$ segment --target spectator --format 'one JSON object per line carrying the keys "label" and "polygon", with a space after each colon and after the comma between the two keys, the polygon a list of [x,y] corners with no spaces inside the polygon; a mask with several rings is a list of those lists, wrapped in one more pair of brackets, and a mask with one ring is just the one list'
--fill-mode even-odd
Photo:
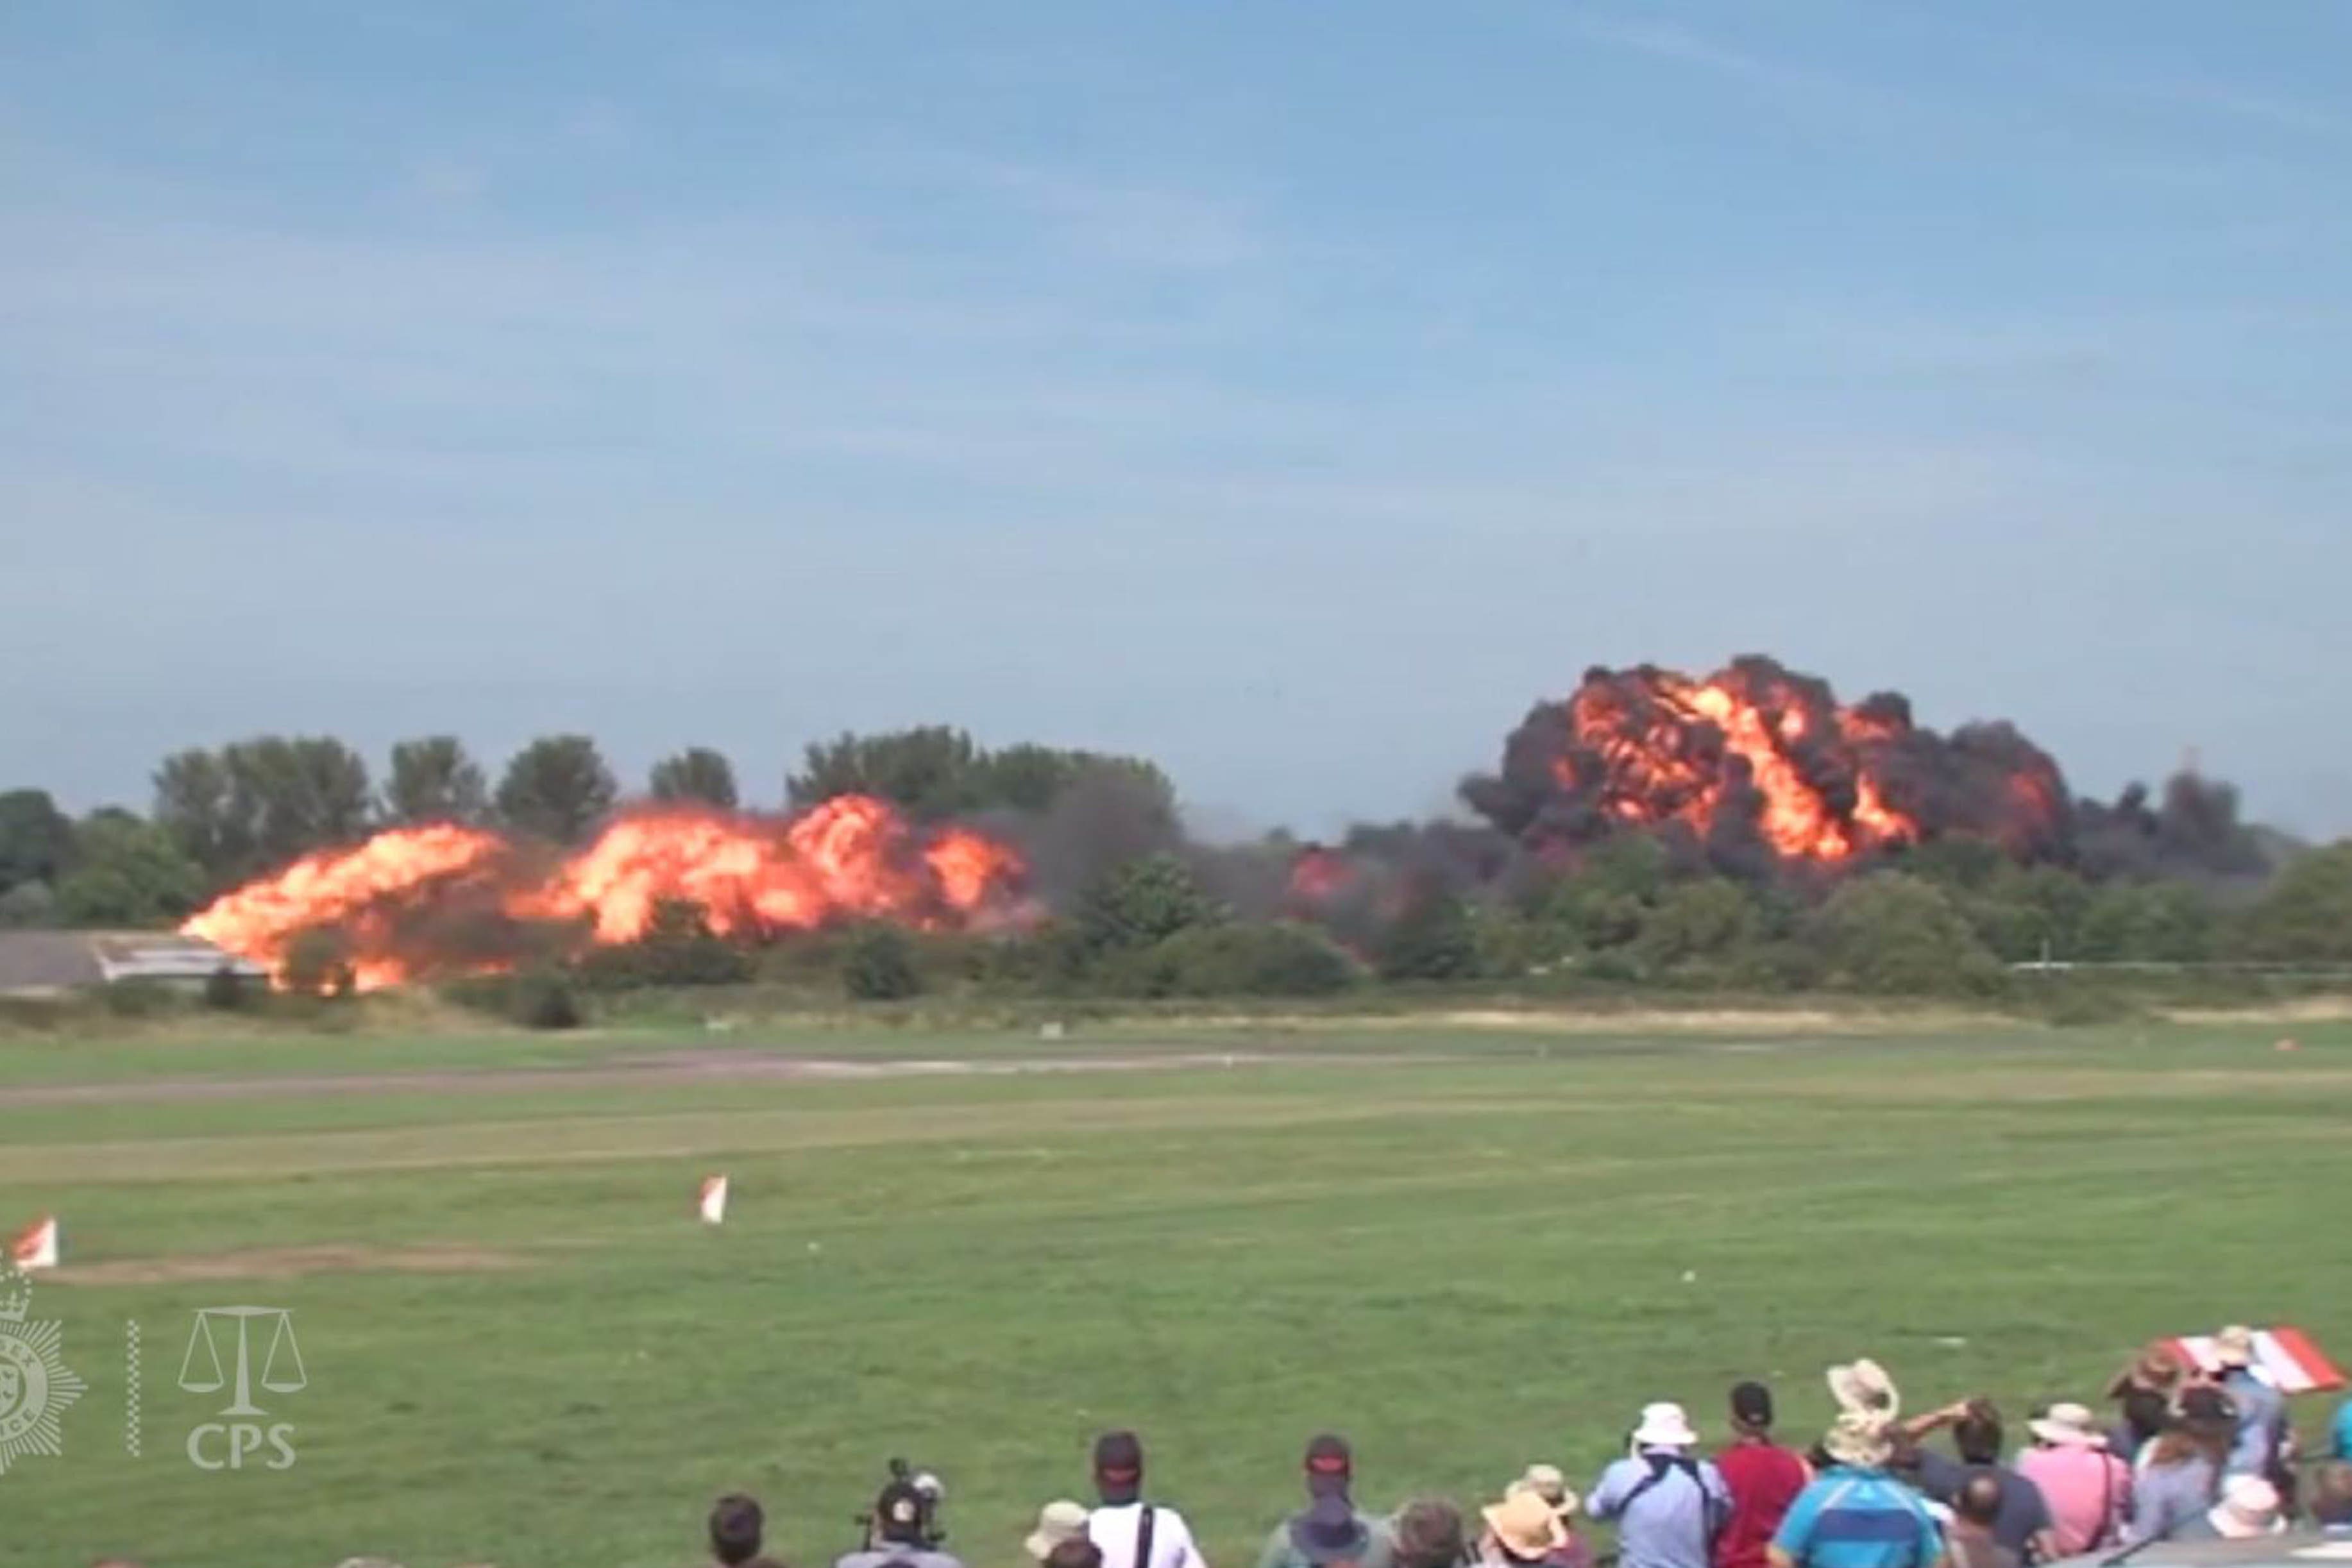
{"label": "spectator", "polygon": [[2169,1539],[2204,1513],[2216,1500],[2238,1425],[2234,1406],[2221,1389],[2209,1385],[2191,1385],[2181,1391],[2179,1409],[2169,1418],[2166,1430],[2144,1449],[2135,1468],[2131,1509],[2124,1543],[2134,1546],[2153,1540]]}
{"label": "spectator", "polygon": [[2037,1445],[2018,1458],[2016,1470],[2039,1490],[2051,1517],[2052,1552],[2061,1557],[2078,1555],[2119,1542],[2130,1511],[2131,1474],[2129,1467],[2107,1451],[2108,1438],[2096,1428],[2092,1412],[2083,1405],[2063,1402],[2053,1405],[2028,1425]]}
{"label": "spectator", "polygon": [[936,1548],[930,1531],[930,1500],[912,1481],[893,1479],[879,1492],[871,1516],[867,1546],[838,1559],[835,1568],[964,1568],[958,1559]]}
{"label": "spectator", "polygon": [[[1314,1555],[1312,1545],[1316,1531],[1309,1516],[1330,1498],[1346,1506],[1364,1538],[1355,1555],[1347,1560],[1361,1563],[1365,1568],[1390,1568],[1391,1544],[1386,1523],[1354,1509],[1351,1500],[1352,1451],[1345,1438],[1332,1433],[1314,1437],[1307,1446],[1302,1467],[1309,1508],[1276,1525],[1262,1549],[1258,1568],[1309,1568],[1334,1559]],[[1326,1529],[1327,1547],[1339,1539],[1333,1529]],[[1327,1511],[1335,1521],[1336,1511]]]}
{"label": "spectator", "polygon": [[2196,1520],[2192,1520],[2170,1539],[2181,1541],[2210,1540],[2248,1540],[2282,1532],[2285,1528],[2279,1494],[2267,1479],[2250,1474],[2231,1474],[2225,1479],[2221,1500]]}
{"label": "spectator", "polygon": [[1954,1519],[1946,1537],[1952,1568],[2021,1568],[2019,1555],[2000,1543],[1998,1529],[2004,1492],[1997,1473],[1979,1469],[1969,1473],[1952,1500]]}
{"label": "spectator", "polygon": [[2332,1537],[2352,1536],[2352,1464],[2334,1459],[2319,1466],[2312,1479],[2310,1510],[2314,1522]]}
{"label": "spectator", "polygon": [[1998,1544],[2024,1562],[2054,1558],[2052,1515],[2045,1499],[2032,1481],[2000,1462],[2004,1435],[1999,1413],[1989,1400],[1976,1399],[1945,1407],[1906,1424],[1905,1433],[1916,1438],[1941,1426],[1950,1426],[1958,1462],[1922,1447],[1918,1472],[1921,1488],[1927,1496],[1957,1511],[1957,1495],[1974,1473],[1993,1475],[2001,1492],[2000,1515],[1993,1529]]}
{"label": "spectator", "polygon": [[1552,1553],[1567,1546],[1570,1537],[1553,1507],[1536,1492],[1515,1484],[1500,1501],[1481,1510],[1486,1527],[1479,1544],[1478,1562],[1500,1568],[1535,1568],[1549,1562]]}
{"label": "spectator", "polygon": [[741,1494],[730,1494],[716,1500],[708,1519],[708,1532],[714,1562],[721,1568],[775,1568],[761,1553],[764,1521],[761,1508],[755,1500]]}
{"label": "spectator", "polygon": [[2175,1397],[2187,1376],[2188,1368],[2169,1341],[2152,1341],[2109,1387],[2108,1394],[2119,1403],[2120,1420],[2110,1441],[2110,1450],[2129,1463],[2165,1429]]}
{"label": "spectator", "polygon": [[1768,1551],[1772,1568],[1932,1568],[1945,1558],[1938,1528],[1919,1497],[1886,1472],[1894,1446],[1885,1413],[1850,1406],[1843,1411],[1821,1445],[1828,1463],[1793,1503]]}
{"label": "spectator", "polygon": [[1100,1549],[1082,1533],[1055,1542],[1042,1560],[1041,1568],[1102,1568],[1103,1559]]}
{"label": "spectator", "polygon": [[1716,1463],[1731,1500],[1729,1515],[1715,1544],[1714,1568],[1766,1568],[1769,1543],[1789,1509],[1811,1479],[1804,1460],[1770,1440],[1775,1411],[1769,1390],[1761,1383],[1741,1382],[1731,1389],[1729,1402],[1733,1442],[1717,1456]]}
{"label": "spectator", "polygon": [[1711,1462],[1693,1458],[1689,1451],[1699,1441],[1680,1405],[1658,1402],[1646,1406],[1630,1440],[1630,1456],[1607,1468],[1593,1490],[1586,1506],[1594,1520],[1616,1521],[1622,1568],[1709,1568],[1715,1543],[1733,1506],[1721,1474]]}
{"label": "spectator", "polygon": [[2352,1462],[2352,1397],[2347,1397],[2338,1408],[2333,1420],[2328,1457],[2333,1459]]}
{"label": "spectator", "polygon": [[1087,1535],[1088,1511],[1083,1504],[1072,1500],[1057,1500],[1041,1508],[1035,1528],[1025,1539],[1024,1549],[1034,1562],[1043,1564],[1056,1546],[1068,1540],[1083,1538]]}
{"label": "spectator", "polygon": [[1462,1568],[1471,1560],[1463,1519],[1458,1508],[1444,1499],[1424,1497],[1412,1500],[1398,1511],[1391,1524],[1393,1568]]}
{"label": "spectator", "polygon": [[1521,1492],[1529,1492],[1545,1500],[1567,1537],[1564,1542],[1545,1554],[1542,1560],[1547,1568],[1591,1568],[1593,1554],[1590,1543],[1576,1531],[1574,1521],[1580,1500],[1567,1484],[1563,1472],[1555,1466],[1538,1463],[1531,1465],[1505,1490],[1507,1498]]}
{"label": "spectator", "polygon": [[2238,1426],[2227,1465],[2228,1474],[2259,1475],[2273,1481],[2280,1476],[2287,1423],[2284,1398],[2274,1386],[2254,1370],[2255,1344],[2252,1330],[2234,1324],[2221,1331],[2214,1339],[2215,1357],[2222,1372],[2219,1382],[2238,1408]]}
{"label": "spectator", "polygon": [[1087,1533],[1102,1552],[1105,1568],[1207,1568],[1184,1518],[1174,1509],[1143,1502],[1144,1451],[1135,1433],[1122,1430],[1103,1434],[1094,1447],[1093,1469],[1100,1503],[1089,1515]]}

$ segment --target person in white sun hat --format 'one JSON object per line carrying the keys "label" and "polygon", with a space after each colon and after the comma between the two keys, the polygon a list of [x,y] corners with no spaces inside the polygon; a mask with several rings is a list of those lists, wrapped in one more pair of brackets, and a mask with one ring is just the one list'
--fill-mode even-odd
{"label": "person in white sun hat", "polygon": [[2108,1450],[2108,1436],[2099,1428],[2094,1413],[2082,1404],[2061,1402],[2051,1405],[2028,1423],[2036,1446],[2018,1456],[2014,1469],[2038,1489],[2047,1505],[2054,1550],[2060,1557],[2072,1557],[2119,1542],[2133,1502],[2131,1469]]}
{"label": "person in white sun hat", "polygon": [[1630,1438],[1628,1457],[1610,1466],[1594,1485],[1585,1505],[1591,1518],[1617,1523],[1622,1568],[1709,1568],[1714,1544],[1731,1511],[1731,1495],[1717,1466],[1690,1453],[1699,1441],[1682,1406],[1662,1401],[1645,1406]]}
{"label": "person in white sun hat", "polygon": [[2183,1527],[2172,1539],[2179,1541],[2208,1540],[2249,1540],[2283,1532],[2286,1528],[2279,1491],[2268,1481],[2257,1476],[2232,1475],[2225,1481],[2220,1500],[2201,1519]]}

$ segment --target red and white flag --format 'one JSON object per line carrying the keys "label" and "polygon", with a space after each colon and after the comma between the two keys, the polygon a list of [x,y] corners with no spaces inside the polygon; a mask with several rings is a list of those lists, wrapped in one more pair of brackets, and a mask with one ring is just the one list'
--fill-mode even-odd
{"label": "red and white flag", "polygon": [[723,1223],[729,1193],[729,1179],[724,1174],[705,1177],[700,1186],[698,1204],[699,1215],[704,1223],[715,1226]]}
{"label": "red and white flag", "polygon": [[26,1270],[51,1269],[58,1266],[59,1260],[59,1226],[55,1215],[44,1217],[17,1234],[10,1244],[9,1260],[16,1268]]}
{"label": "red and white flag", "polygon": [[[2347,1385],[2347,1375],[2301,1330],[2288,1324],[2253,1330],[2253,1370],[2283,1393],[2291,1395],[2339,1389]],[[2210,1375],[2221,1370],[2215,1338],[2210,1335],[2180,1336],[2170,1342],[2175,1350],[2190,1364]]]}

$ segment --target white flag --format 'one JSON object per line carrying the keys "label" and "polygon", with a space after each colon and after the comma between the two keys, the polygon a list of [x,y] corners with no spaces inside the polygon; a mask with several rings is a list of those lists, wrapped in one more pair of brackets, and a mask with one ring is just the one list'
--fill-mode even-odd
{"label": "white flag", "polygon": [[43,1218],[19,1233],[11,1243],[9,1257],[12,1263],[19,1269],[26,1270],[51,1269],[58,1266],[59,1258],[59,1228],[56,1216],[50,1215]]}
{"label": "white flag", "polygon": [[699,1197],[699,1213],[703,1223],[715,1226],[723,1223],[729,1191],[729,1179],[724,1174],[706,1177],[701,1184]]}

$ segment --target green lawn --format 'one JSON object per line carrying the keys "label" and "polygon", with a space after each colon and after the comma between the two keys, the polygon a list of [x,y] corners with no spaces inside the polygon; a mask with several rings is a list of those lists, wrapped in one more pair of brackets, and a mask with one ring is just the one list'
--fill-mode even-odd
{"label": "green lawn", "polygon": [[[1155,1494],[1190,1511],[1218,1568],[1240,1564],[1294,1497],[1297,1446],[1318,1427],[1351,1432],[1367,1502],[1436,1489],[1473,1502],[1537,1458],[1589,1479],[1644,1399],[1679,1397],[1711,1424],[1728,1381],[1775,1377],[1796,1428],[1822,1415],[1822,1365],[1866,1352],[1888,1363],[1916,1403],[1984,1389],[2011,1406],[2096,1389],[2139,1340],[2232,1318],[2295,1322],[2352,1355],[2352,1278],[2323,1222],[2352,1172],[2352,1026],[2302,1026],[2293,1055],[2255,1027],[1821,1040],[1447,1033],[1388,1025],[1364,1034],[1121,1030],[1045,1045],[1023,1037],[729,1038],[728,1051],[905,1058],[1236,1052],[1235,1066],[823,1081],[780,1078],[376,1085],[358,1093],[281,1085],[268,1097],[0,1103],[0,1225],[52,1207],[66,1218],[69,1262],[102,1278],[43,1283],[32,1315],[64,1320],[67,1358],[92,1386],[67,1420],[65,1458],[23,1458],[0,1480],[0,1563],[52,1565],[119,1551],[160,1568],[302,1568],[368,1551],[409,1563],[625,1568],[691,1563],[708,1499],[740,1487],[767,1501],[784,1554],[811,1568],[839,1552],[893,1453],[946,1475],[954,1545],[981,1568],[1011,1568],[1037,1504],[1083,1489],[1086,1440],[1111,1423],[1145,1431]],[[0,1093],[82,1081],[136,1093],[154,1080],[528,1065],[606,1073],[659,1042],[604,1039],[0,1046]],[[261,1402],[295,1428],[292,1469],[203,1473],[182,1446],[226,1399],[175,1387],[195,1308],[247,1302],[292,1310],[310,1386]],[[165,1278],[225,1252],[326,1247],[467,1249],[475,1268]],[[142,1458],[126,1453],[125,1324],[144,1337]],[[721,1168],[735,1178],[735,1214],[715,1233],[689,1218],[696,1179]]]}

